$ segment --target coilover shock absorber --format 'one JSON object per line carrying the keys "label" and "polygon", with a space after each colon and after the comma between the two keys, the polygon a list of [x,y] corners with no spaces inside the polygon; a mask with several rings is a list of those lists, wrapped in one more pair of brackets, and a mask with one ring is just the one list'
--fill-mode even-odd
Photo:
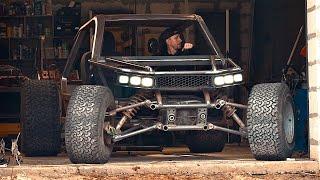
{"label": "coilover shock absorber", "polygon": [[[116,127],[116,130],[120,130],[121,128],[128,119],[132,119],[136,114],[140,108],[140,106],[132,108],[126,110],[122,112],[123,114],[123,116],[119,122]],[[129,101],[128,105],[132,105],[140,103],[146,100],[149,95],[149,93],[141,92],[130,97],[130,103]]]}

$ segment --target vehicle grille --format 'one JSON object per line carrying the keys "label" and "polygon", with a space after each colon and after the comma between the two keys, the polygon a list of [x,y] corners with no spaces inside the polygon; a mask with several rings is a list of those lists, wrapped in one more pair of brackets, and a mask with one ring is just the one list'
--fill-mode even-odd
{"label": "vehicle grille", "polygon": [[212,83],[212,76],[206,75],[164,75],[156,77],[156,82],[155,84],[157,88],[195,88],[206,87],[210,87]]}

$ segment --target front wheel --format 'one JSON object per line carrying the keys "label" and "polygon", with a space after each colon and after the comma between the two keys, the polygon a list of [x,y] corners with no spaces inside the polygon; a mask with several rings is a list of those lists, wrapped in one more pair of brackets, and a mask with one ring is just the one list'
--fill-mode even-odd
{"label": "front wheel", "polygon": [[283,83],[268,83],[264,84],[261,84],[254,86],[249,96],[247,116],[248,132],[248,138],[251,150],[254,156],[258,160],[284,160],[292,155],[294,147],[294,142],[295,136],[294,132],[295,118],[292,98],[288,86]]}
{"label": "front wheel", "polygon": [[84,85],[76,88],[71,96],[67,111],[65,127],[65,133],[66,149],[69,157],[72,163],[87,163],[98,164],[105,163],[108,161],[112,151],[113,145],[111,138],[104,130],[105,112],[114,102],[114,98],[109,88],[101,86],[88,85]]}

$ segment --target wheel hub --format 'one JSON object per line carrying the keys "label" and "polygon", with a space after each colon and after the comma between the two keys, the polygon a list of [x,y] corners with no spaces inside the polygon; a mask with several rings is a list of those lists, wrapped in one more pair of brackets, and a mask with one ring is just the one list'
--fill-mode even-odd
{"label": "wheel hub", "polygon": [[284,125],[285,135],[286,139],[289,144],[293,143],[294,137],[294,115],[292,105],[289,100],[286,100],[284,110],[283,116],[284,120]]}

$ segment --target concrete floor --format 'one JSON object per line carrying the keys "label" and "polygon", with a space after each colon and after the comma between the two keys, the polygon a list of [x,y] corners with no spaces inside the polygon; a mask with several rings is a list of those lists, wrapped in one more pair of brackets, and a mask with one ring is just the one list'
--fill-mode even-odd
{"label": "concrete floor", "polygon": [[291,158],[286,161],[278,162],[256,161],[251,154],[250,150],[247,146],[227,145],[222,153],[198,154],[189,153],[188,148],[166,148],[161,152],[117,152],[112,155],[109,163],[100,165],[75,164],[71,164],[66,155],[61,153],[58,157],[24,157],[22,166],[10,165],[6,168],[0,168],[0,179],[5,179],[5,177],[18,177],[20,176],[46,178],[67,178],[76,176],[95,177],[134,175],[148,175],[152,174],[171,175],[189,175],[200,174],[206,176],[223,173],[224,174],[229,173],[257,175],[289,173],[308,173],[315,174],[318,179],[319,166],[318,162],[312,161],[305,158]]}

